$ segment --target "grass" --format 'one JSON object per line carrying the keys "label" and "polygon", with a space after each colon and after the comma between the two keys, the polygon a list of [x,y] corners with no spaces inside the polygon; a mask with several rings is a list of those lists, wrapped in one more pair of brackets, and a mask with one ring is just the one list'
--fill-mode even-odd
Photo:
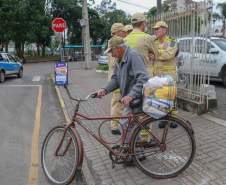
{"label": "grass", "polygon": [[97,70],[108,71],[108,69],[109,69],[107,64],[100,64],[97,66]]}

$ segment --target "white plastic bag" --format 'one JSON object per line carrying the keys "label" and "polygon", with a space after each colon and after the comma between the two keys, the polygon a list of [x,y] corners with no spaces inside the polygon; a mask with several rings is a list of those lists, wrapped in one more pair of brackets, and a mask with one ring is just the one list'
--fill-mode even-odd
{"label": "white plastic bag", "polygon": [[[150,116],[156,119],[158,119],[165,116],[170,111],[173,106],[174,108],[174,97],[176,92],[175,91],[175,87],[173,78],[169,75],[166,75],[162,77],[155,76],[157,77],[150,78],[146,84],[144,84],[143,93],[143,111]],[[160,90],[162,90],[163,94],[160,93],[163,96],[159,96],[159,89]]]}

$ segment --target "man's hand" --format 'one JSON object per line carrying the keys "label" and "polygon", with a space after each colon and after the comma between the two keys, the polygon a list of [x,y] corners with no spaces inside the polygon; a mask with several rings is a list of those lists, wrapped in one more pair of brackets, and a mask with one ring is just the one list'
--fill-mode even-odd
{"label": "man's hand", "polygon": [[97,92],[97,97],[101,98],[102,97],[106,95],[107,93],[108,92],[104,89],[99,89]]}
{"label": "man's hand", "polygon": [[122,102],[124,106],[129,106],[130,102],[134,99],[130,96],[125,96],[121,99],[121,103]]}

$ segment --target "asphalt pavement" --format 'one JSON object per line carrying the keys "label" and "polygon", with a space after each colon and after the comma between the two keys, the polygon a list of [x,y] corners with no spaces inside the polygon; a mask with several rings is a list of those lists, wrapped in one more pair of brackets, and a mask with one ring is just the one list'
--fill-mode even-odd
{"label": "asphalt pavement", "polygon": [[[20,79],[15,77],[9,77],[4,83],[0,84],[0,138],[0,146],[1,150],[0,161],[0,185],[47,185],[49,184],[46,179],[41,168],[40,155],[42,143],[48,131],[55,126],[63,124],[65,121],[56,94],[53,84],[51,83],[50,76],[54,70],[54,63],[39,63],[35,64],[24,64],[24,77]],[[81,179],[80,183],[72,183],[78,185],[84,184],[83,179]]]}

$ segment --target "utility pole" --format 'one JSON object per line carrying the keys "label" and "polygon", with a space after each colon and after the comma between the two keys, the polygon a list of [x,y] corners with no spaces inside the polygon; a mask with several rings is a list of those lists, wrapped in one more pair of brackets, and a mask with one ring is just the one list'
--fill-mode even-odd
{"label": "utility pole", "polygon": [[161,15],[161,13],[162,5],[161,0],[157,0],[157,14],[160,15]]}
{"label": "utility pole", "polygon": [[84,24],[84,26],[82,28],[83,43],[84,47],[84,53],[85,57],[84,68],[86,69],[90,69],[91,67],[90,63],[91,61],[91,56],[90,39],[89,24],[88,11],[87,4],[87,0],[83,0],[82,16]]}

